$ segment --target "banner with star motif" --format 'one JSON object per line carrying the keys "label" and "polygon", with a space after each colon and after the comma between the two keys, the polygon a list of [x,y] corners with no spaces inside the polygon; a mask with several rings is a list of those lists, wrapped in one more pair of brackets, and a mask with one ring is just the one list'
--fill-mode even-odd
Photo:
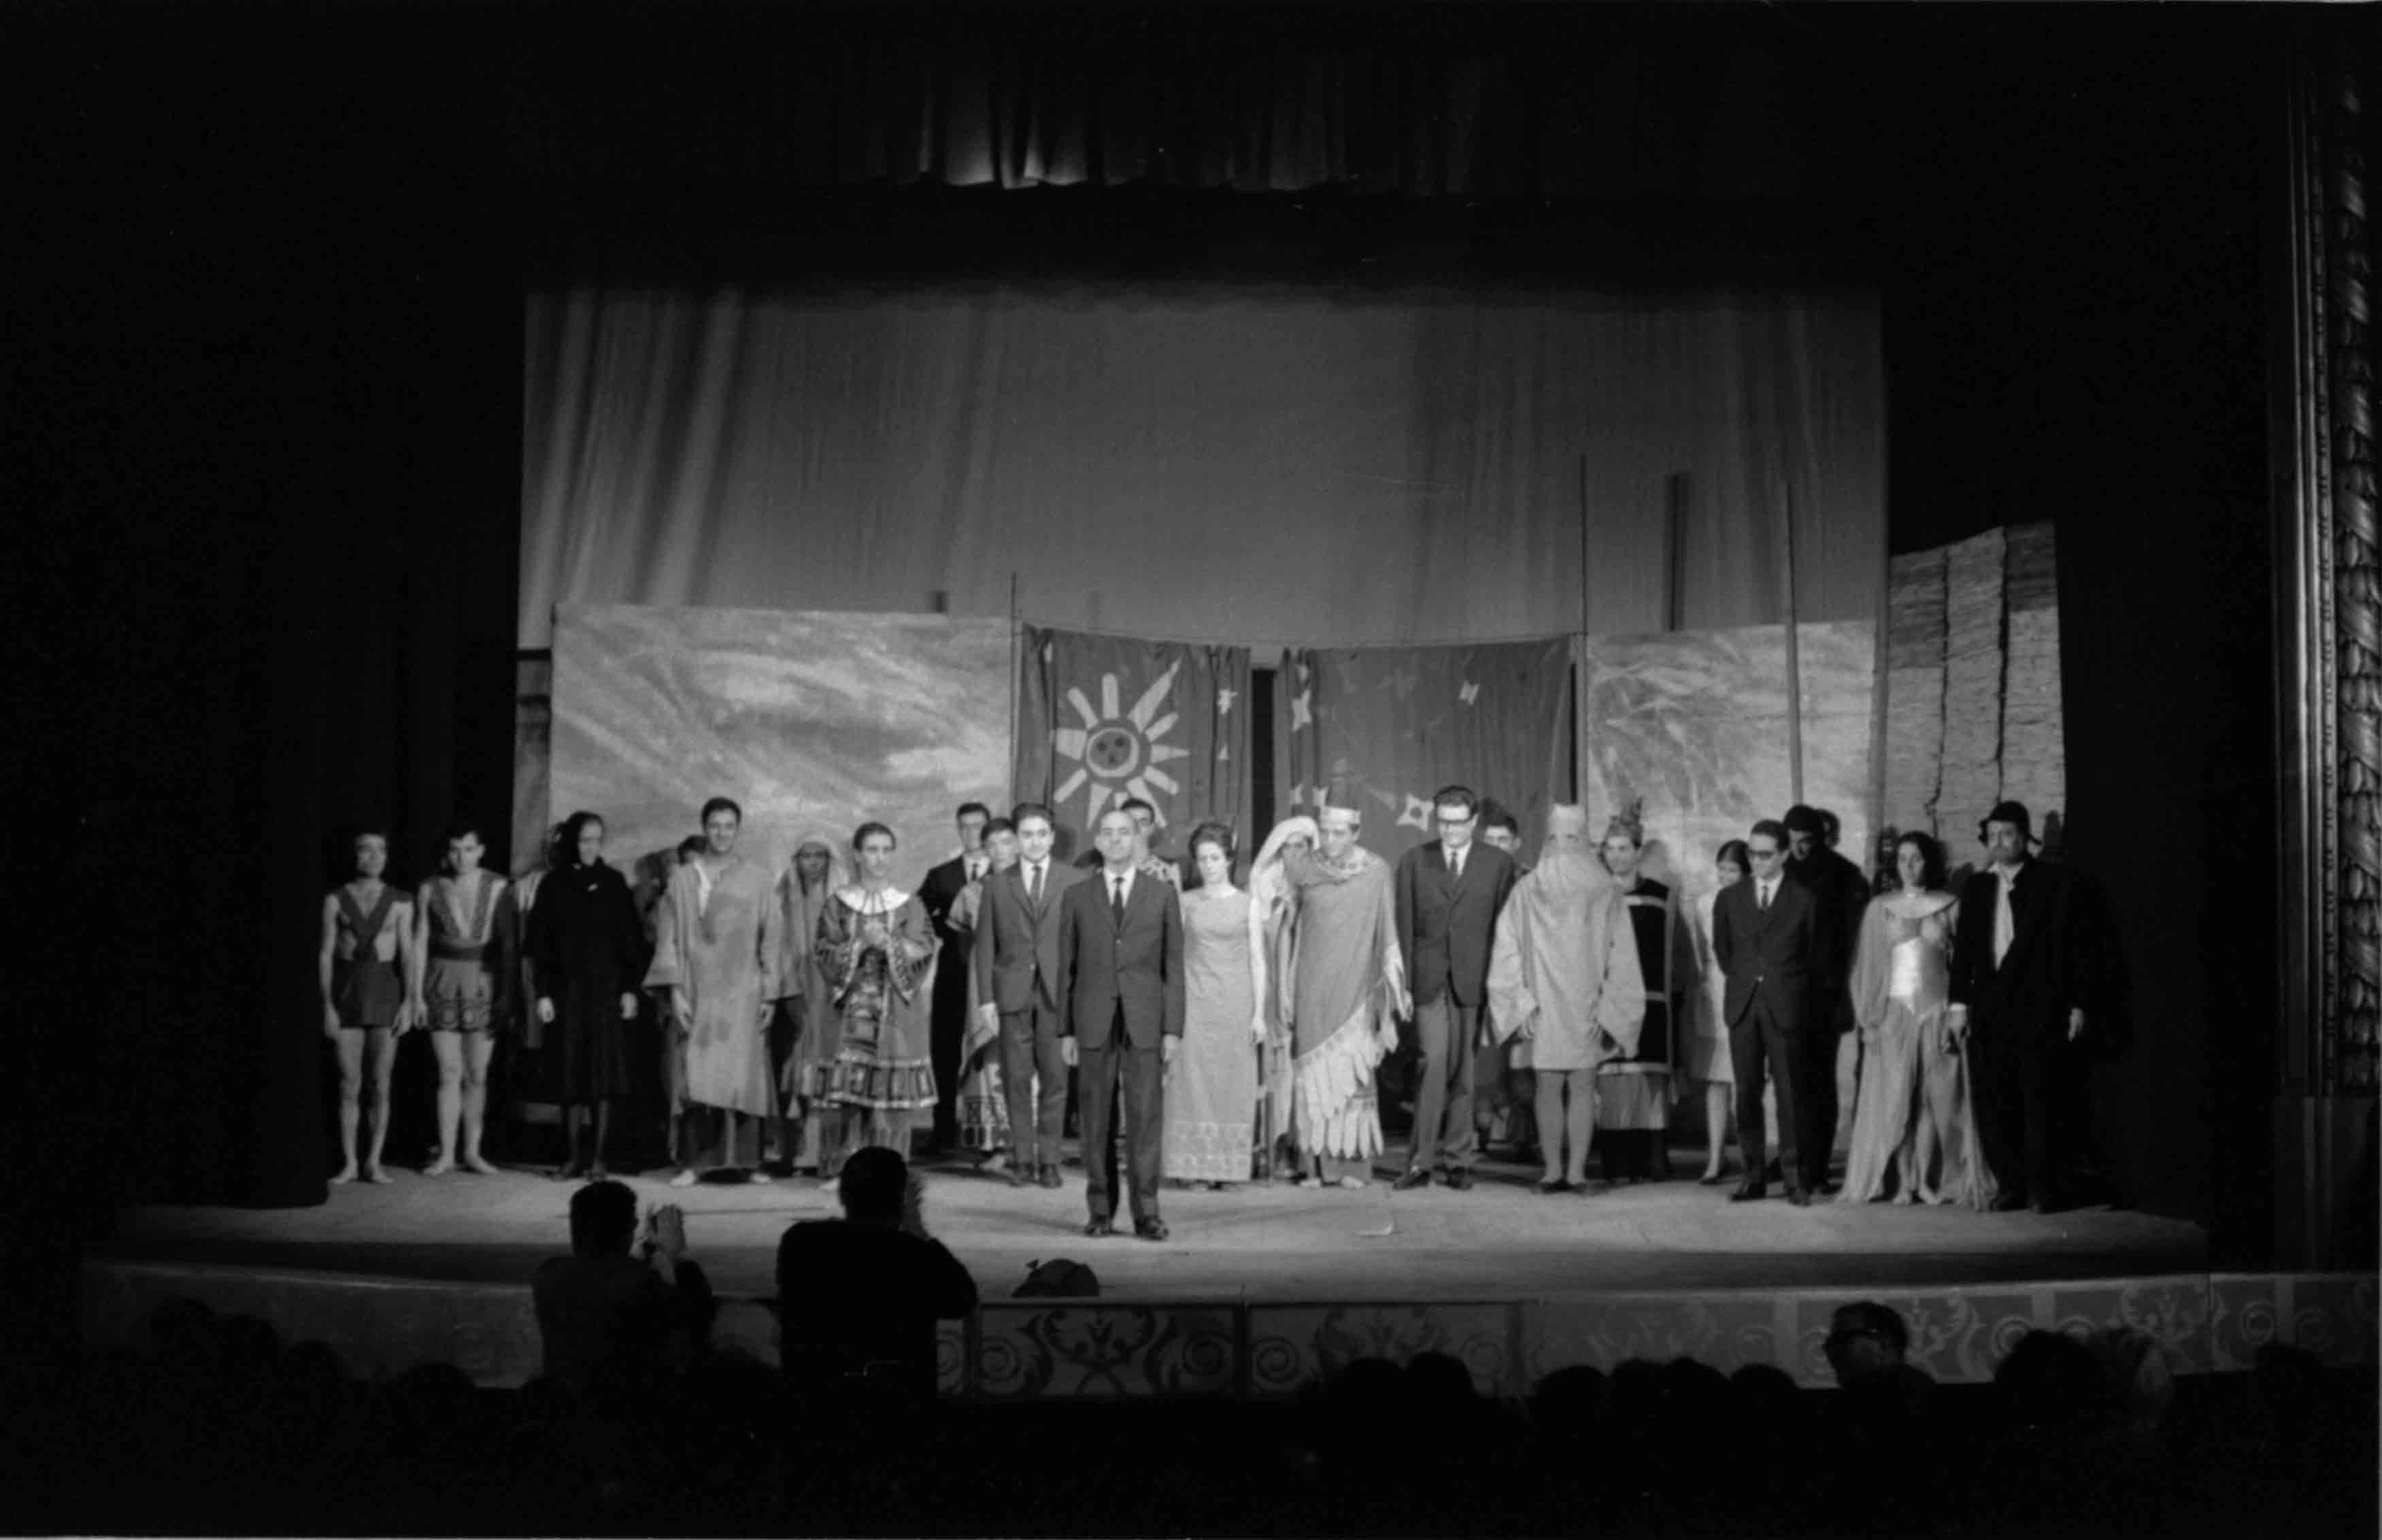
{"label": "banner with star motif", "polygon": [[1051,807],[1063,853],[1087,851],[1099,813],[1136,796],[1156,807],[1162,833],[1157,846],[1169,855],[1185,856],[1184,843],[1198,823],[1211,819],[1232,827],[1243,857],[1251,853],[1248,707],[1250,655],[1246,647],[1181,644],[1028,626],[1021,628],[1013,792],[1018,801],[1040,801]]}
{"label": "banner with star motif", "polygon": [[1566,636],[1538,641],[1446,647],[1289,650],[1284,656],[1274,690],[1277,778],[1287,810],[1313,814],[1334,787],[1365,813],[1365,845],[1391,856],[1432,836],[1431,798],[1439,787],[1459,783],[1503,804],[1521,820],[1526,862],[1543,836],[1546,807],[1571,795],[1571,643]]}

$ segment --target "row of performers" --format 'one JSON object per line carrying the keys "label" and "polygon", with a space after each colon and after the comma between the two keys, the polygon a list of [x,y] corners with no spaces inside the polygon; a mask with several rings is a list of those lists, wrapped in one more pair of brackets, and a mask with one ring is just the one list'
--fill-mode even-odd
{"label": "row of performers", "polygon": [[[1281,1167],[1311,1183],[1365,1184],[1383,1150],[1379,1090],[1403,1023],[1420,1061],[1402,1185],[1467,1186],[1486,1133],[1497,1127],[1544,1160],[1543,1191],[1584,1189],[1590,1139],[1602,1127],[1609,1173],[1659,1175],[1670,1104],[1686,1084],[1703,1085],[1712,1140],[1703,1179],[1718,1182],[1723,1128],[1736,1114],[1748,1196],[1762,1195],[1767,1126],[1775,1122],[1789,1197],[1823,1190],[1835,1127],[1838,1027],[1858,1024],[1858,1098],[1847,1177],[1852,1197],[1992,1203],[2049,1186],[2032,1107],[2019,1094],[2008,1118],[1977,1117],[1971,1038],[1950,996],[1959,911],[1932,840],[1910,834],[1896,849],[1899,884],[1872,902],[1860,870],[1827,846],[1823,817],[1801,807],[1716,853],[1721,887],[1682,914],[1668,889],[1639,871],[1644,837],[1633,810],[1593,843],[1578,808],[1557,806],[1535,864],[1516,859],[1512,824],[1455,786],[1435,800],[1436,839],[1391,864],[1363,847],[1361,813],[1338,806],[1275,827],[1239,889],[1230,830],[1202,824],[1180,864],[1150,855],[1152,811],[1135,808],[1127,866],[1167,888],[1176,925],[1161,1104],[1142,1164],[1180,1180],[1224,1184]],[[601,1174],[610,1108],[629,1089],[626,1027],[652,991],[670,1026],[664,1055],[678,1183],[721,1165],[764,1181],[763,1135],[780,1166],[833,1175],[850,1151],[873,1142],[905,1151],[942,1102],[964,1140],[1013,1182],[1060,1186],[1058,1143],[1068,1100],[1069,991],[1057,947],[1062,893],[1087,873],[1053,859],[1050,814],[1028,804],[1005,819],[962,808],[962,852],[914,896],[891,885],[892,831],[865,823],[848,843],[806,836],[781,875],[735,855],[742,809],[721,797],[704,807],[702,844],[671,876],[647,930],[620,875],[603,860],[603,820],[583,812],[562,825],[551,866],[512,885],[481,869],[477,832],[455,830],[445,871],[411,895],[385,883],[386,839],[358,837],[355,879],[325,899],[320,981],[341,1073],[342,1179],[380,1180],[384,1115],[359,1158],[362,1090],[369,1081],[385,1109],[391,1038],[425,1029],[440,1061],[437,1172],[490,1169],[479,1149],[490,1049],[520,955],[520,1017],[547,1099],[564,1105],[571,1154],[559,1175]],[[1723,913],[1783,879],[1812,899],[1794,925],[1727,924]],[[952,1066],[935,1064],[937,995],[964,998]],[[2007,807],[1987,841],[2006,893],[2015,885]],[[2008,952],[2008,906],[1988,894],[1983,949]],[[1001,887],[1017,921],[982,930],[988,887]],[[2030,844],[2018,808],[2017,862]]]}

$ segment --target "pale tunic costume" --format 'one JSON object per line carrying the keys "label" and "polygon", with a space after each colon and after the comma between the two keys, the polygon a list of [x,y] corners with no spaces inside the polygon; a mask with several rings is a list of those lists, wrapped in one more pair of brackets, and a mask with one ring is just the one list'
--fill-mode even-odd
{"label": "pale tunic costume", "polygon": [[[801,1119],[800,1148],[791,1158],[797,1168],[819,1165],[824,1099],[840,1043],[829,985],[817,959],[817,942],[820,921],[833,893],[852,881],[846,855],[837,841],[814,832],[798,838],[791,859],[776,883],[780,1022],[793,1036],[790,1053],[772,1055],[779,1066],[776,1090],[785,1116]],[[825,853],[828,869],[818,885],[805,889],[792,860],[812,848]]]}
{"label": "pale tunic costume", "polygon": [[1293,898],[1282,866],[1284,846],[1292,838],[1303,838],[1311,850],[1320,839],[1315,819],[1302,815],[1281,821],[1270,834],[1252,867],[1248,886],[1250,945],[1264,961],[1269,983],[1262,999],[1267,1033],[1261,1054],[1259,1120],[1269,1162],[1291,1130],[1294,1101],[1293,1037],[1286,1010]]}
{"label": "pale tunic costume", "polygon": [[495,925],[505,882],[492,873],[481,869],[468,884],[461,878],[444,876],[432,879],[421,888],[418,900],[427,922],[428,944],[422,993],[428,1015],[427,1025],[432,1030],[485,1033],[493,1029],[506,983]]}
{"label": "pale tunic costume", "polygon": [[732,856],[712,871],[699,859],[675,869],[655,912],[655,952],[644,981],[646,989],[684,991],[693,1016],[682,1045],[684,1100],[690,1104],[765,1117],[775,1109],[762,1005],[779,996],[776,911],[769,875],[756,863]]}
{"label": "pale tunic costume", "polygon": [[924,906],[915,896],[890,887],[873,894],[855,884],[837,891],[825,909],[815,945],[817,962],[829,986],[839,1041],[823,1100],[846,1111],[844,1155],[865,1145],[879,1145],[908,1155],[911,1131],[922,1110],[931,1116],[937,1096],[929,1052],[932,986],[938,948]]}
{"label": "pale tunic costume", "polygon": [[[988,1155],[1008,1148],[1010,1128],[1001,1062],[999,1027],[985,1028],[980,1017],[981,992],[974,966],[964,967],[966,987],[965,1029],[961,1051],[957,1115],[963,1146]],[[947,916],[948,927],[966,939],[959,956],[970,960],[976,941],[976,929],[981,912],[985,881],[1008,868],[993,866],[964,887]]]}
{"label": "pale tunic costume", "polygon": [[[1914,917],[1895,912],[1898,893],[1875,897],[1864,911],[1850,997],[1864,1041],[1864,1053],[1843,1192],[1846,1201],[1864,1201],[1890,1195],[1897,1201],[1919,1200],[1988,1207],[1998,1189],[1983,1157],[1972,1107],[1968,1047],[1951,1045],[1944,1020],[1948,1004],[1949,954],[1958,899],[1947,893],[1930,892]],[[1934,1169],[1922,1169],[1922,1121],[1934,1123]]]}
{"label": "pale tunic costume", "polygon": [[1293,854],[1283,865],[1293,905],[1283,992],[1293,1031],[1293,1132],[1303,1155],[1358,1164],[1344,1176],[1359,1177],[1383,1147],[1374,1074],[1383,1055],[1395,1044],[1394,995],[1403,983],[1403,962],[1398,947],[1391,864],[1359,846],[1335,863],[1315,855]]}
{"label": "pale tunic costume", "polygon": [[1253,967],[1249,894],[1240,891],[1216,892],[1201,887],[1181,894],[1185,988],[1185,1030],[1175,1058],[1165,1073],[1161,1174],[1171,1179],[1238,1183],[1250,1178],[1258,1092],[1257,992]]}
{"label": "pale tunic costume", "polygon": [[1578,851],[1552,850],[1515,887],[1500,918],[1487,981],[1494,1028],[1500,1039],[1527,1042],[1530,1066],[1543,1073],[1590,1070],[1638,1050],[1647,1006],[1637,942],[1615,883],[1592,856]]}

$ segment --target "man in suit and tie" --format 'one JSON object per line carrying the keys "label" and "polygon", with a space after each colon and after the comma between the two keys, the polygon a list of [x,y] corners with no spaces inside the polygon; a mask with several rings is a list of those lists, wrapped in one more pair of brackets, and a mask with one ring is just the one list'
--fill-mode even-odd
{"label": "man in suit and tie", "polygon": [[958,1132],[956,1111],[962,1051],[967,1029],[967,973],[971,934],[951,924],[951,910],[966,886],[988,869],[991,860],[983,848],[984,829],[991,818],[987,806],[970,801],[957,807],[955,819],[961,849],[952,858],[929,869],[917,893],[939,945],[929,1018],[929,1050],[937,1093],[932,1133],[932,1148],[943,1152],[956,1144]]}
{"label": "man in suit and tie", "polygon": [[1396,925],[1423,1064],[1406,1166],[1393,1185],[1399,1191],[1426,1185],[1437,1168],[1450,1188],[1468,1189],[1478,1140],[1474,1123],[1475,1060],[1495,920],[1516,879],[1512,858],[1500,849],[1474,842],[1479,799],[1461,785],[1443,788],[1433,798],[1438,841],[1407,851],[1398,864],[1394,885]]}
{"label": "man in suit and tie", "polygon": [[1953,954],[1947,1027],[1973,1041],[1974,1107],[1983,1155],[2000,1185],[1994,1208],[2056,1212],[2071,1204],[2087,1064],[2096,1039],[2115,1041],[2114,954],[2098,893],[2065,867],[2032,859],[2031,814],[2025,805],[2006,800],[1979,825],[1987,865],[1964,884]]}
{"label": "man in suit and tie", "polygon": [[1798,803],[1783,818],[1788,843],[1784,874],[1810,890],[1817,902],[1818,925],[1813,952],[1809,1021],[1812,1032],[1830,1034],[1828,1072],[1798,1087],[1810,1107],[1811,1122],[1829,1129],[1832,1150],[1840,1133],[1848,1139],[1860,1069],[1859,1043],[1850,995],[1850,980],[1861,924],[1871,895],[1868,877],[1826,842],[1824,811]]}
{"label": "man in suit and tie", "polygon": [[1184,1029],[1183,931],[1178,895],[1172,886],[1139,867],[1136,826],[1129,813],[1114,808],[1100,816],[1095,835],[1103,866],[1090,880],[1076,882],[1061,900],[1060,973],[1064,992],[1063,1059],[1079,1069],[1080,1113],[1091,1238],[1111,1235],[1118,1168],[1112,1118],[1121,1090],[1124,1107],[1130,1207],[1137,1237],[1161,1242],[1169,1233],[1159,1214],[1163,1106],[1163,1068],[1174,1059]]}
{"label": "man in suit and tie", "polygon": [[1789,1203],[1805,1207],[1825,1181],[1832,1131],[1812,1115],[1813,1103],[1803,1091],[1815,1075],[1833,1075],[1834,1033],[1809,1018],[1812,963],[1820,919],[1817,902],[1808,888],[1786,879],[1782,867],[1789,835],[1781,823],[1767,819],[1753,824],[1747,842],[1751,879],[1721,890],[1713,906],[1713,953],[1725,976],[1723,1012],[1729,1034],[1741,1158],[1746,1175],[1731,1200],[1752,1201],[1766,1197],[1763,1078],[1766,1069],[1775,1091],[1783,1175]]}
{"label": "man in suit and tie", "polygon": [[1053,858],[1054,827],[1047,807],[1026,802],[1013,813],[1021,856],[1012,868],[990,876],[985,888],[973,954],[983,1022],[997,1030],[1012,1142],[1011,1186],[1061,1187],[1062,1131],[1068,1094],[1067,1064],[1061,1047],[1065,998],[1059,942],[1063,894],[1088,875]]}

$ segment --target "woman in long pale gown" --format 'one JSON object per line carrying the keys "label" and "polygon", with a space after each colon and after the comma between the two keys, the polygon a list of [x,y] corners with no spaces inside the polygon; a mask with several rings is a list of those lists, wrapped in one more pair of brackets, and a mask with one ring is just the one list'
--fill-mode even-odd
{"label": "woman in long pale gown", "polygon": [[[986,1027],[980,1020],[981,993],[976,968],[966,967],[966,1032],[960,1055],[957,1111],[962,1144],[985,1157],[979,1169],[990,1175],[1007,1171],[1010,1127],[1001,1062],[999,1029]],[[1007,818],[992,818],[983,826],[983,849],[990,863],[984,873],[966,883],[946,917],[949,929],[967,942],[961,955],[972,955],[986,883],[1017,864],[1021,847],[1014,823]]]}
{"label": "woman in long pale gown", "polygon": [[[1285,857],[1312,851],[1319,836],[1314,819],[1299,814],[1276,824],[1260,849],[1248,878],[1250,947],[1262,960],[1268,980],[1282,980],[1287,974],[1286,954],[1292,895],[1283,869]],[[1290,1171],[1295,1164],[1290,1150],[1294,1082],[1292,1071],[1293,1040],[1281,988],[1260,989],[1259,1001],[1264,1035],[1261,1045],[1258,1119],[1261,1148],[1259,1166],[1269,1180],[1276,1170]]]}
{"label": "woman in long pale gown", "polygon": [[840,1045],[829,984],[818,962],[817,941],[821,918],[835,891],[849,885],[853,878],[840,841],[812,832],[798,838],[788,868],[779,878],[776,893],[780,917],[779,989],[783,992],[772,1030],[792,1041],[783,1052],[773,1042],[773,1063],[779,1066],[780,1160],[795,1171],[816,1172],[821,1167],[823,1135],[829,1108],[825,1101]]}
{"label": "woman in long pale gown", "polygon": [[1179,896],[1183,917],[1185,1016],[1182,1043],[1165,1076],[1162,1174],[1168,1179],[1202,1182],[1218,1189],[1250,1177],[1258,1090],[1258,1050],[1267,1032],[1257,1004],[1264,992],[1264,962],[1252,944],[1249,894],[1232,886],[1232,832],[1219,823],[1205,823],[1194,832],[1188,848],[1200,882]]}
{"label": "woman in long pale gown", "polygon": [[818,964],[829,985],[840,1041],[824,1101],[843,1110],[845,1126],[837,1151],[822,1162],[822,1179],[839,1176],[844,1159],[863,1146],[878,1145],[908,1157],[912,1130],[922,1110],[931,1116],[937,1093],[929,1053],[932,974],[938,948],[922,902],[889,881],[896,838],[885,824],[871,822],[861,825],[853,839],[861,881],[834,893],[822,914],[816,943]]}
{"label": "woman in long pale gown", "polygon": [[1545,1171],[1539,1191],[1551,1195],[1586,1188],[1585,1165],[1593,1131],[1596,1071],[1601,1063],[1636,1049],[1646,1007],[1637,940],[1617,884],[1590,852],[1586,814],[1577,806],[1558,804],[1549,809],[1547,837],[1538,864],[1516,883],[1499,918],[1488,980],[1492,1022],[1500,1039],[1527,1042],[1536,1079],[1535,1113]]}
{"label": "woman in long pale gown", "polygon": [[1967,1042],[1946,1025],[1950,947],[1957,931],[1958,898],[1944,891],[1941,847],[1928,835],[1916,832],[1902,835],[1895,850],[1899,889],[1873,899],[1864,913],[1852,985],[1852,1002],[1863,1042],[1863,1063],[1843,1194],[1851,1202],[1890,1196],[1895,1202],[1957,1202],[1982,1209],[1990,1205],[1997,1188],[1982,1156],[1971,1103]]}

